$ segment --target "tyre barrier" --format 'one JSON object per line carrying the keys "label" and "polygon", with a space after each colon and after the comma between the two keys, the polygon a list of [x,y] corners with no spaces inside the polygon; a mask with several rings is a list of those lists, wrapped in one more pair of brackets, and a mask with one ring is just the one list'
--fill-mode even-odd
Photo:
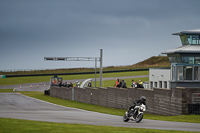
{"label": "tyre barrier", "polygon": [[44,95],[50,95],[50,90],[44,90]]}

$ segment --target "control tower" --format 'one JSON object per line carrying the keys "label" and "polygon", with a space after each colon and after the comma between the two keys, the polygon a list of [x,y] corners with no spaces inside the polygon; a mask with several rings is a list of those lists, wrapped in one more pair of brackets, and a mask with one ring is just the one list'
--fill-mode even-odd
{"label": "control tower", "polygon": [[194,30],[188,30],[172,34],[172,35],[176,35],[180,36],[182,46],[174,49],[166,50],[168,51],[161,53],[163,54],[167,54],[168,57],[171,65],[170,76],[169,84],[170,88],[179,87],[200,87],[200,29],[196,29]]}

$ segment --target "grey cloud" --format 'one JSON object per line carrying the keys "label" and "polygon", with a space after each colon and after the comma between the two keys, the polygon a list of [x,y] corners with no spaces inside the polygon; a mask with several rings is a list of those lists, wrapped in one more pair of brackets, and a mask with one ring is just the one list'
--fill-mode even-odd
{"label": "grey cloud", "polygon": [[[80,49],[77,53],[81,55],[87,55],[94,54],[96,49],[104,48],[105,52],[118,51],[112,55],[106,54],[105,65],[116,65],[116,62],[112,61],[113,55],[117,55],[119,51],[124,53],[119,58],[125,58],[128,56],[133,56],[144,47],[146,54],[141,56],[140,59],[146,55],[154,55],[167,49],[174,47],[173,43],[180,45],[179,38],[171,39],[171,33],[194,28],[199,28],[200,13],[199,10],[200,0],[166,0],[114,0],[0,0],[0,45],[4,46],[0,50],[2,55],[9,51],[9,49],[16,49],[16,50],[11,51],[16,54],[25,54],[16,52],[18,49],[29,50],[31,51],[29,56],[34,56],[34,54],[37,50],[37,56],[42,56],[49,53],[49,55],[53,54],[57,55],[62,52],[53,52],[56,50],[64,52],[68,47],[72,51],[78,48]],[[124,64],[133,63],[129,58],[129,62],[123,60],[118,63]],[[159,47],[159,51],[154,51],[154,47]],[[76,55],[72,52],[68,51],[67,54],[72,55]],[[170,39],[174,40],[168,45]],[[38,52],[41,48],[46,50],[42,51]],[[151,51],[147,52],[149,48]],[[84,53],[81,51],[88,51]],[[132,59],[136,62],[136,59]]]}

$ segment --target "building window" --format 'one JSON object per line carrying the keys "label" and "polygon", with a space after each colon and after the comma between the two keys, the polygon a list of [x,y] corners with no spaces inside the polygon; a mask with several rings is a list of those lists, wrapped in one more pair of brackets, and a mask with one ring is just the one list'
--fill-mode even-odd
{"label": "building window", "polygon": [[194,57],[182,57],[182,63],[193,64],[194,64]]}
{"label": "building window", "polygon": [[181,58],[179,54],[171,54],[173,55],[169,55],[168,58],[171,64],[172,63],[181,63],[182,62]]}
{"label": "building window", "polygon": [[167,81],[164,81],[164,88],[167,88]]}
{"label": "building window", "polygon": [[200,57],[194,57],[194,63],[196,64],[200,64]]}
{"label": "building window", "polygon": [[199,80],[200,78],[200,66],[194,66],[194,80]]}
{"label": "building window", "polygon": [[177,77],[178,79],[176,80],[183,80],[183,66],[177,66]]}
{"label": "building window", "polygon": [[150,89],[153,89],[153,82],[151,80],[150,85]]}
{"label": "building window", "polygon": [[188,43],[189,45],[188,40],[186,35],[181,35],[180,38],[183,45],[188,45]]}
{"label": "building window", "polygon": [[157,82],[154,82],[154,87],[158,88],[157,87]]}
{"label": "building window", "polygon": [[159,81],[159,88],[162,88],[162,81]]}
{"label": "building window", "polygon": [[191,44],[195,45],[200,44],[199,37],[199,35],[187,35],[188,43]]}
{"label": "building window", "polygon": [[[200,81],[200,66],[198,65],[189,65],[191,66],[187,65],[185,66],[179,65],[175,66],[177,67],[177,79],[178,81],[191,80],[196,80]],[[173,71],[174,68],[172,66],[173,70],[172,68],[172,79],[174,82],[173,78],[175,74],[173,74],[175,71]]]}
{"label": "building window", "polygon": [[184,73],[184,80],[192,80],[192,66],[185,66],[183,67]]}
{"label": "building window", "polygon": [[176,74],[176,70],[175,72],[176,67],[177,66],[173,65],[171,67],[171,80],[174,81],[175,81],[176,77],[175,78]]}

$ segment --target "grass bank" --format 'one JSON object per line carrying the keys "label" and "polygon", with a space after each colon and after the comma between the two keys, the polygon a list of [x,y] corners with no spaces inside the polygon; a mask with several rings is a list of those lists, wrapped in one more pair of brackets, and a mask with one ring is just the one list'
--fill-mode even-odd
{"label": "grass bank", "polygon": [[[0,118],[0,133],[12,133],[10,132],[21,133],[44,133],[48,132],[49,133],[170,133],[187,133],[183,131],[175,131],[169,130],[171,131],[163,130],[147,129],[133,128],[121,127],[101,126],[92,125],[74,124],[61,123],[45,122],[36,121],[24,120],[16,119],[4,118]],[[189,132],[192,133],[194,132]]]}

